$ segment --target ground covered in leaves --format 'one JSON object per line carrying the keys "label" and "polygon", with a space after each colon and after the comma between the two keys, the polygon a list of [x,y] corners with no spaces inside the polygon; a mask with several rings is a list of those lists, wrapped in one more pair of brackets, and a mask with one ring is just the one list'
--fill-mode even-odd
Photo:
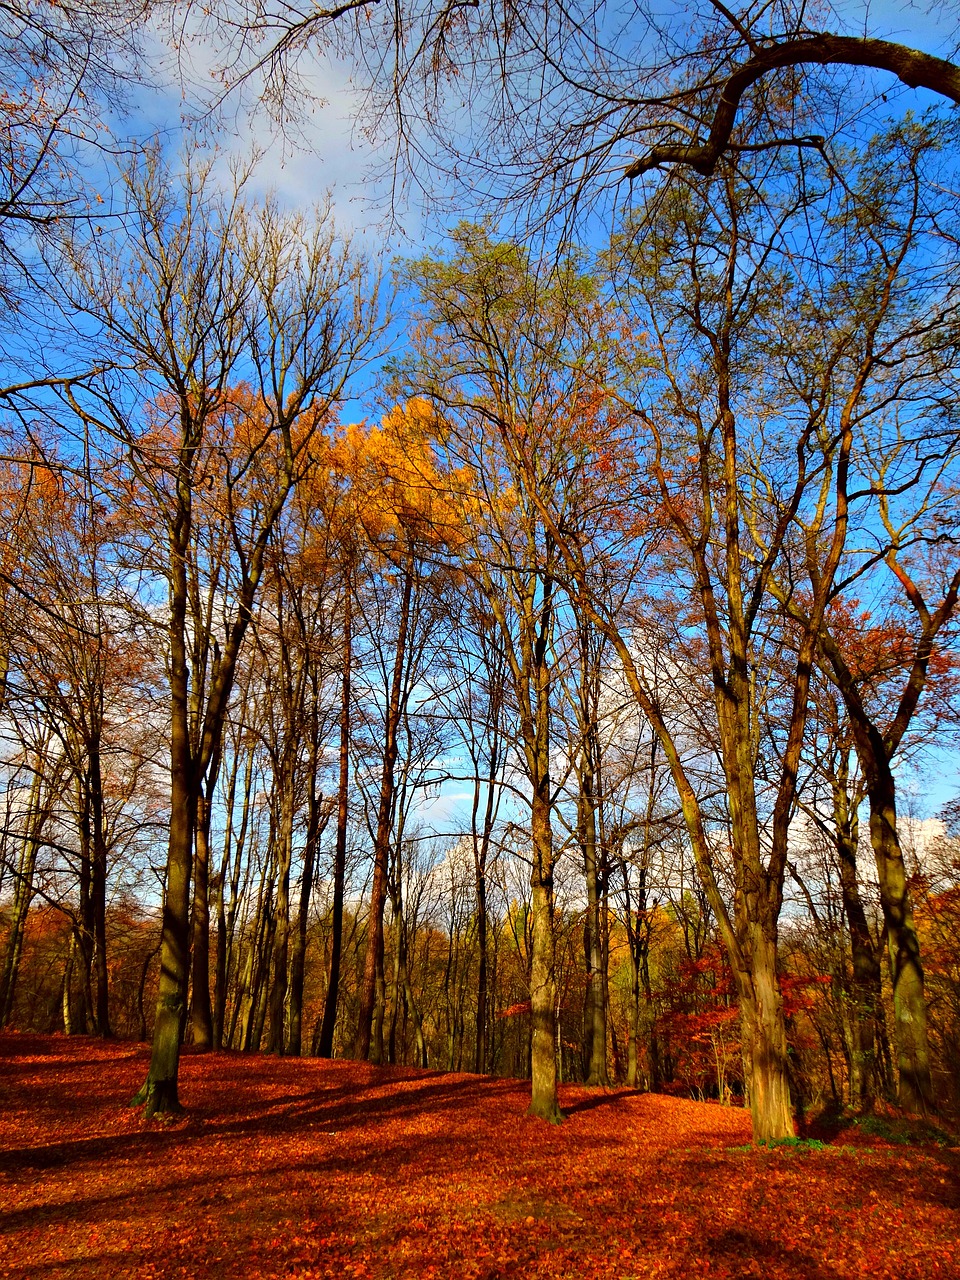
{"label": "ground covered in leaves", "polygon": [[126,1104],[145,1076],[148,1054],[144,1046],[9,1034],[0,1037],[0,1276],[59,1277],[458,1277],[787,1277],[791,1279],[960,1277],[960,1150],[936,1144],[911,1145],[848,1129],[826,1142],[764,1150],[749,1147],[749,1123],[744,1111],[653,1095],[565,1087],[566,1123],[557,1129],[527,1117],[523,1082],[347,1063],[216,1054],[184,1056],[180,1084],[189,1117],[175,1124],[147,1123]]}

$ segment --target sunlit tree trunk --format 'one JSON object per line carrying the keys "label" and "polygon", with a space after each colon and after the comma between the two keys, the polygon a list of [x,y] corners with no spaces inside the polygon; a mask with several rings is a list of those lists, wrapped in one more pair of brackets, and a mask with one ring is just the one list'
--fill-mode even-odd
{"label": "sunlit tree trunk", "polygon": [[[190,889],[197,790],[190,734],[190,695],[186,640],[186,550],[190,535],[190,501],[185,491],[180,516],[171,529],[170,583],[169,668],[168,676],[171,713],[170,740],[170,812],[157,1005],[150,1063],[146,1080],[132,1102],[145,1105],[145,1115],[179,1111],[178,1078],[181,1038],[186,1016],[187,985],[189,973]],[[187,477],[181,473],[181,485],[188,485]]]}
{"label": "sunlit tree trunk", "polygon": [[0,1027],[8,1026],[12,1016],[28,915],[34,893],[34,878],[43,829],[50,812],[42,800],[44,785],[41,759],[37,758],[32,774],[26,816],[26,826],[20,841],[7,942],[0,979]]}
{"label": "sunlit tree trunk", "polygon": [[309,788],[307,823],[301,884],[298,898],[296,928],[291,949],[290,969],[288,1053],[292,1056],[301,1056],[303,1036],[302,1028],[309,917],[318,844],[331,814],[331,806],[317,794],[316,782],[319,765],[319,748],[316,719],[317,713],[316,702],[319,692],[314,680],[314,719],[307,759],[308,784]]}
{"label": "sunlit tree trunk", "polygon": [[876,1056],[878,1030],[877,1019],[881,1001],[881,971],[860,892],[857,862],[859,819],[856,808],[850,805],[848,758],[842,750],[838,773],[833,780],[834,814],[834,841],[841,892],[851,951],[852,976],[848,1010],[849,1032],[849,1105],[856,1111],[870,1110],[878,1091],[878,1066]]}
{"label": "sunlit tree trunk", "polygon": [[[239,743],[233,757],[227,796],[227,819],[217,897],[217,937],[215,965],[213,1019],[214,1047],[219,1050],[225,1043],[232,1043],[240,994],[238,989],[231,1027],[228,1034],[226,1017],[229,983],[237,949],[236,921],[240,902],[240,889],[242,862],[250,816],[255,756],[252,750],[247,752],[244,774],[242,807],[239,831],[234,826],[234,806],[236,799],[236,784],[240,758]],[[226,897],[228,883],[230,892],[229,905]]]}
{"label": "sunlit tree trunk", "polygon": [[[825,632],[820,639],[848,712],[869,806],[870,837],[877,868],[894,1000],[894,1017],[900,1106],[911,1113],[929,1115],[937,1111],[931,1072],[923,966],[897,825],[896,790],[891,761],[917,704],[926,679],[926,672],[935,629],[930,636],[924,637],[900,701],[898,712],[886,739],[868,713],[850,669],[833,637]],[[951,593],[956,597],[956,582]]]}
{"label": "sunlit tree trunk", "polygon": [[196,802],[194,865],[192,974],[191,995],[191,1018],[193,1042],[197,1049],[211,1049],[215,1043],[214,1021],[210,995],[210,833],[211,811],[210,799],[215,783],[215,770],[205,786],[201,786]]}
{"label": "sunlit tree trunk", "polygon": [[285,1015],[288,986],[289,939],[290,931],[290,881],[292,858],[294,807],[292,762],[287,760],[280,768],[281,778],[280,813],[276,840],[277,888],[274,909],[274,924],[268,1005],[269,1014],[266,1052],[282,1054],[285,1048]]}

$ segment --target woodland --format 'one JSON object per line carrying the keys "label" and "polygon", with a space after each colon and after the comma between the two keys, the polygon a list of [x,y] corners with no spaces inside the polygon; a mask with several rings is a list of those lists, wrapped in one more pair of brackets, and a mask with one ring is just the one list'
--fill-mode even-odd
{"label": "woodland", "polygon": [[[665,1168],[703,1123],[731,1147],[754,1141],[750,1178],[791,1181],[770,1154],[830,1123],[918,1124],[944,1144],[960,1123],[960,677],[956,607],[960,580],[960,72],[948,6],[916,6],[939,25],[938,48],[901,44],[870,5],[511,2],[308,5],[15,1],[0,15],[0,292],[0,1027],[10,1089],[61,1090],[69,1125],[133,1098],[116,1151],[136,1132],[190,1144],[190,1129],[134,1128],[236,1096],[238,1131],[256,1131],[256,1084],[297,1144],[296,1088],[330,1092],[333,1134],[341,1098],[388,1098],[436,1144],[488,1107],[507,1128],[530,1108],[514,1146],[498,1128],[483,1167],[550,1149],[570,1186],[587,1177],[568,1130],[605,1153],[642,1112]],[[291,147],[323,91],[320,56],[351,67],[358,124],[376,151],[385,228],[418,200],[434,238],[378,256],[341,230],[330,198],[305,210],[257,193],[254,163],[226,164],[208,138],[247,111]],[[133,135],[147,94],[202,45],[206,75],[179,127]],[[584,1274],[579,1210],[568,1210],[563,1260],[541,1274]],[[835,1270],[801,1269],[785,1243],[781,1274],[861,1275],[852,1227]],[[939,816],[911,814],[911,777],[931,779]],[[938,1275],[950,1228],[932,1217],[925,1274]],[[519,1199],[500,1216],[537,1233],[540,1209]],[[596,1274],[632,1274],[627,1234]],[[719,1154],[710,1177],[737,1181]]]}

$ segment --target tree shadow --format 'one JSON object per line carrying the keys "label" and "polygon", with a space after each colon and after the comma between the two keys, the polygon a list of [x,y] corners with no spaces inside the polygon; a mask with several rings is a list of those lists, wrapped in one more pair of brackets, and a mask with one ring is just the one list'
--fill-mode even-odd
{"label": "tree shadow", "polygon": [[603,1090],[570,1104],[560,1106],[564,1115],[569,1116],[590,1111],[629,1099],[644,1096],[644,1091],[636,1089],[621,1089],[617,1090]]}

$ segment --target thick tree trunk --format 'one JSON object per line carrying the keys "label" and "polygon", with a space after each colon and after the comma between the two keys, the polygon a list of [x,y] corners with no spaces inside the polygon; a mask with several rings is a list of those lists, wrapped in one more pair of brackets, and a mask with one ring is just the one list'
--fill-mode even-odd
{"label": "thick tree trunk", "polygon": [[777,950],[775,933],[751,923],[748,927],[743,951],[749,962],[749,971],[736,974],[739,996],[744,1077],[747,1084],[755,1143],[766,1143],[794,1135],[795,1129],[790,1094],[787,1055],[787,1042],[780,986],[777,971]]}
{"label": "thick tree trunk", "polygon": [[869,788],[871,841],[876,859],[887,939],[894,1000],[895,1040],[898,1068],[900,1106],[907,1112],[928,1115],[936,1114],[927,1033],[927,1016],[923,971],[903,858],[898,836],[893,780],[887,768]]}
{"label": "thick tree trunk", "polygon": [[[186,568],[190,525],[188,500],[184,499],[180,518],[170,530],[170,646],[169,675],[171,716],[170,731],[170,814],[162,924],[158,994],[150,1064],[146,1080],[132,1102],[136,1105],[144,1104],[146,1116],[179,1111],[178,1076],[181,1040],[185,1024],[190,942],[190,890],[195,823],[201,779],[195,776],[190,730],[190,675],[186,644],[187,577]],[[182,473],[177,484],[183,485]]]}
{"label": "thick tree trunk", "polygon": [[534,789],[532,821],[532,863],[531,880],[532,902],[531,1011],[531,1099],[529,1114],[553,1123],[560,1123],[562,1119],[557,1097],[555,948],[552,838],[549,809],[549,783],[545,776]]}
{"label": "thick tree trunk", "polygon": [[178,1077],[181,1037],[185,1019],[189,961],[191,860],[193,849],[193,818],[196,811],[196,793],[190,784],[189,745],[185,715],[175,715],[173,720],[171,750],[171,806],[160,959],[159,987],[150,1064],[147,1079],[133,1100],[134,1105],[145,1104],[145,1116],[180,1111]]}
{"label": "thick tree trunk", "polygon": [[210,828],[211,810],[209,795],[213,787],[213,777],[206,786],[206,796],[202,789],[197,797],[196,809],[194,873],[191,1019],[194,1047],[205,1050],[213,1048],[215,1041],[209,979],[210,957],[210,917],[209,904]]}
{"label": "thick tree trunk", "polygon": [[[897,721],[886,740],[877,725],[870,719],[847,663],[833,638],[825,633],[821,641],[849,716],[870,809],[870,836],[877,867],[894,996],[895,1037],[898,1066],[900,1107],[912,1113],[929,1115],[937,1112],[931,1074],[923,971],[897,825],[895,782],[891,766],[892,756],[902,738],[925,683],[927,658],[916,660],[898,712]],[[928,636],[928,656],[933,636]]]}

